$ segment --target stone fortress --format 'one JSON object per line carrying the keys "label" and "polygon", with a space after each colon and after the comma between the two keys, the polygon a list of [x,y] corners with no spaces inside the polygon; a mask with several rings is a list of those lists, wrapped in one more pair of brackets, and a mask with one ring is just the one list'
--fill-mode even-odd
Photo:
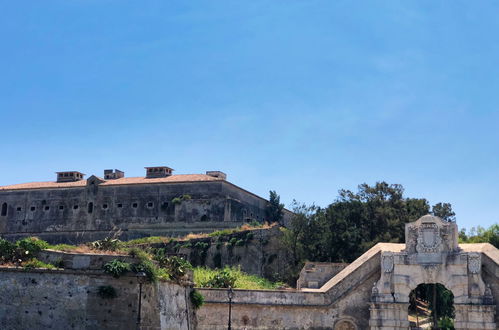
{"label": "stone fortress", "polygon": [[[174,175],[172,168],[165,166],[145,167],[146,172],[144,177],[125,177],[125,172],[118,170],[104,170],[103,177],[92,175],[85,180],[83,173],[76,171],[57,172],[57,177],[55,181],[18,184],[0,187],[0,236],[13,240],[27,236],[36,236],[51,242],[80,243],[104,238],[113,230],[120,229],[122,233],[122,240],[154,235],[173,236],[199,232],[206,232],[238,226],[251,221],[265,222],[265,211],[268,201],[229,182],[225,173],[218,171],[208,171],[204,174],[188,174]],[[289,219],[292,213],[284,210],[284,220]]]}

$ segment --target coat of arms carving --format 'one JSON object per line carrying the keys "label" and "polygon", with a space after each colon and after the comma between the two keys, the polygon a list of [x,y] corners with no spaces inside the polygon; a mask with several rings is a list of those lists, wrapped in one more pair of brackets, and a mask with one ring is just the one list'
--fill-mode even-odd
{"label": "coat of arms carving", "polygon": [[422,223],[418,230],[418,235],[416,249],[418,253],[435,253],[439,252],[440,244],[441,246],[442,241],[439,228],[437,224],[433,223]]}
{"label": "coat of arms carving", "polygon": [[470,253],[468,256],[468,268],[470,272],[474,274],[478,274],[480,272],[481,266],[481,258],[480,254],[476,253]]}

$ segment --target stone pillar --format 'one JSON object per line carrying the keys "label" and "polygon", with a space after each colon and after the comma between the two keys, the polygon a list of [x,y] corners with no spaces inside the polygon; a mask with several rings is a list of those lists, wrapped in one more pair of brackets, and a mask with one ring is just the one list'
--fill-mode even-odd
{"label": "stone pillar", "polygon": [[371,330],[400,330],[402,329],[407,330],[409,327],[408,315],[408,311],[409,303],[390,303],[374,302],[370,304],[370,319],[369,324]]}
{"label": "stone pillar", "polygon": [[456,330],[465,330],[492,329],[497,329],[495,321],[495,317],[496,305],[482,305],[460,304],[455,304],[455,315],[454,326]]}

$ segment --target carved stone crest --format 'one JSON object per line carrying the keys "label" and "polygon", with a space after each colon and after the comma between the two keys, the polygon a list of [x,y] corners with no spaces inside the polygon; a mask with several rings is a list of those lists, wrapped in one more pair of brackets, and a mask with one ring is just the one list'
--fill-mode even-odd
{"label": "carved stone crest", "polygon": [[438,253],[440,245],[441,245],[442,241],[439,228],[437,224],[433,223],[422,223],[418,231],[418,235],[416,249],[418,253]]}
{"label": "carved stone crest", "polygon": [[480,272],[481,266],[481,258],[480,254],[476,253],[470,253],[468,256],[468,270],[473,274],[477,274]]}
{"label": "carved stone crest", "polygon": [[393,254],[386,254],[382,256],[382,262],[381,260],[382,266],[382,268],[385,273],[389,273],[393,271],[394,265],[394,258]]}

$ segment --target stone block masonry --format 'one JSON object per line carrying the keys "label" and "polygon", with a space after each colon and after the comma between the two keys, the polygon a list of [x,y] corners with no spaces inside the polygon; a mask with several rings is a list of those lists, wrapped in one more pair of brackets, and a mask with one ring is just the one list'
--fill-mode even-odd
{"label": "stone block masonry", "polygon": [[[68,176],[68,181],[27,183],[0,187],[0,236],[13,240],[28,236],[37,236],[51,243],[78,243],[101,239],[109,235],[109,232],[118,228],[122,230],[122,239],[130,239],[147,236],[181,236],[189,233],[206,232],[239,226],[246,222],[256,221],[261,222],[265,221],[265,211],[268,201],[227,181],[224,173],[211,171],[207,174],[170,175],[163,177],[152,176],[129,178],[120,175],[115,178],[106,173],[108,179],[92,176],[86,180],[79,178],[84,174],[74,171],[68,174],[78,174],[78,179]],[[285,221],[289,220],[291,213],[285,209]],[[61,172],[57,175],[64,175],[69,172]]]}
{"label": "stone block masonry", "polygon": [[[138,284],[135,276],[124,276],[117,279],[105,274],[101,271],[51,270],[35,269],[29,270],[1,267],[0,272],[0,328],[12,330],[39,329],[136,329],[138,310]],[[174,329],[185,330],[194,329],[192,309],[189,298],[190,289],[170,282],[160,282],[153,284],[143,284],[141,330],[160,330]],[[116,289],[117,298],[102,298],[98,293],[99,287],[109,285]]]}

